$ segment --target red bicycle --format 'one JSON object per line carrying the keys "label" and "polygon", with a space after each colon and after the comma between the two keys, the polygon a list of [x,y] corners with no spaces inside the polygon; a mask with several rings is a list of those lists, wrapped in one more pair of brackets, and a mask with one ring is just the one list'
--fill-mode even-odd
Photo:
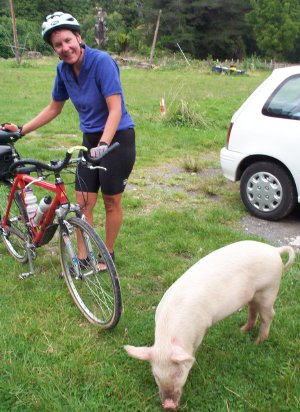
{"label": "red bicycle", "polygon": [[[67,196],[64,182],[60,172],[72,164],[81,163],[90,168],[99,168],[99,161],[119,144],[112,145],[104,155],[96,159],[89,156],[87,147],[77,146],[69,149],[62,161],[52,161],[48,164],[32,159],[25,158],[21,159],[13,144],[22,136],[19,132],[0,131],[0,234],[9,253],[20,263],[29,263],[29,271],[20,275],[19,279],[25,279],[34,274],[33,260],[37,257],[37,249],[50,242],[58,228],[59,231],[59,253],[63,276],[73,299],[80,310],[87,319],[105,329],[113,328],[119,321],[122,310],[122,303],[120,286],[117,272],[111,256],[104,243],[96,232],[86,221],[78,206],[71,203]],[[32,203],[36,198],[31,191],[32,187],[38,187],[44,189],[48,195],[41,201],[39,210]],[[106,270],[99,270],[99,261],[106,264]],[[71,159],[74,151],[79,151],[80,156],[75,159]],[[45,180],[54,175],[54,184]],[[84,259],[78,259],[79,244],[81,256],[85,255]],[[49,197],[50,192],[54,198]]]}

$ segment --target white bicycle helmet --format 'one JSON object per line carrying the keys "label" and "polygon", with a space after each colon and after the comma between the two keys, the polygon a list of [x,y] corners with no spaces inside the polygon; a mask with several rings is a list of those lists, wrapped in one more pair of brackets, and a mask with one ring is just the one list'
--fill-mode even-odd
{"label": "white bicycle helmet", "polygon": [[48,15],[42,25],[42,33],[41,33],[43,38],[47,43],[51,44],[50,37],[52,32],[58,29],[71,29],[69,30],[80,32],[80,26],[78,22],[71,14],[60,12],[55,12],[55,13]]}

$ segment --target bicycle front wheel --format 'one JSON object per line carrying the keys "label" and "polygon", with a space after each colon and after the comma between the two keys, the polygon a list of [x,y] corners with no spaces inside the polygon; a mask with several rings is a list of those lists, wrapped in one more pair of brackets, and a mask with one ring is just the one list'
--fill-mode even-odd
{"label": "bicycle front wheel", "polygon": [[9,253],[20,263],[26,263],[28,259],[28,254],[25,245],[27,230],[25,224],[26,209],[19,193],[17,191],[14,195],[9,214],[7,224],[7,228],[2,227],[2,221],[6,213],[6,209],[8,204],[8,199],[11,188],[10,184],[0,183],[0,212],[1,216],[0,233],[3,241]]}
{"label": "bicycle front wheel", "polygon": [[[96,324],[105,329],[110,329],[116,326],[120,318],[122,309],[122,303],[120,286],[116,268],[104,243],[89,224],[77,217],[71,217],[65,224],[67,233],[63,230],[60,234],[60,256],[64,277],[70,292],[76,304],[85,317],[92,323]],[[77,258],[78,254],[78,242],[79,238],[84,245],[86,258],[80,260]],[[104,271],[100,271],[98,262],[100,258],[105,263],[107,269]]]}

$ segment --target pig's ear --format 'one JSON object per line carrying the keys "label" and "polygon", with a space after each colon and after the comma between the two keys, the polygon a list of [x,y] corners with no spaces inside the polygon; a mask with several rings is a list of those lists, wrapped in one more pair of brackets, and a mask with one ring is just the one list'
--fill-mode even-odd
{"label": "pig's ear", "polygon": [[195,358],[188,354],[181,346],[177,345],[172,345],[171,359],[172,361],[177,363],[186,362],[194,362]]}
{"label": "pig's ear", "polygon": [[136,346],[125,345],[124,348],[130,356],[131,356],[140,360],[142,360],[151,361],[153,356],[152,355],[153,352],[151,347],[134,347]]}

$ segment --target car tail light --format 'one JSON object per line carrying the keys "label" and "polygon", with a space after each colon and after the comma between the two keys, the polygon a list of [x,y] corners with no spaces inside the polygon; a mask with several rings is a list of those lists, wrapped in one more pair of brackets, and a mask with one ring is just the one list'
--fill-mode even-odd
{"label": "car tail light", "polygon": [[228,128],[226,140],[226,148],[228,148],[229,141],[231,132],[232,131],[233,123],[234,122],[231,122]]}

